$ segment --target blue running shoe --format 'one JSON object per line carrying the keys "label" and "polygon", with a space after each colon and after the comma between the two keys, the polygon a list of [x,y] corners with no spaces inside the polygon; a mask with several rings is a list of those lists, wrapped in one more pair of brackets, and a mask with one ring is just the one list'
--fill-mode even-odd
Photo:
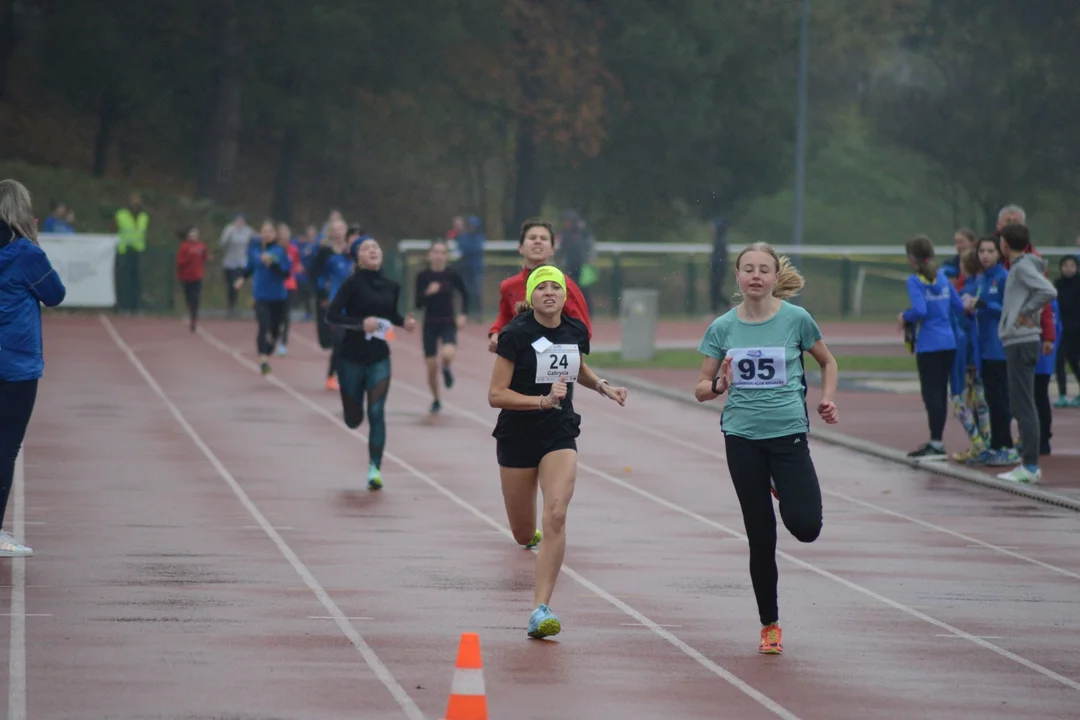
{"label": "blue running shoe", "polygon": [[380,469],[373,464],[371,464],[369,468],[368,479],[368,488],[371,490],[380,490],[383,486],[383,482],[382,484]]}
{"label": "blue running shoe", "polygon": [[561,629],[561,625],[559,620],[546,604],[540,604],[530,617],[528,633],[529,637],[540,639],[550,636],[557,635]]}

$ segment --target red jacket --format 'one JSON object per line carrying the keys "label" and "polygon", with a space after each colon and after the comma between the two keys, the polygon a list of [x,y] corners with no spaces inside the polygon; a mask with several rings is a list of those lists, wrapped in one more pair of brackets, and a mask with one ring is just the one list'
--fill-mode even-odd
{"label": "red jacket", "polygon": [[192,282],[202,280],[204,276],[204,267],[208,257],[208,251],[203,241],[193,241],[185,240],[180,245],[176,255],[177,277],[182,282]]}
{"label": "red jacket", "polygon": [[304,272],[299,249],[295,244],[290,242],[286,247],[286,251],[291,263],[290,273],[284,283],[287,290],[295,292],[298,288],[297,274]]}
{"label": "red jacket", "polygon": [[[524,269],[522,271],[502,281],[500,285],[500,300],[498,316],[489,331],[488,335],[499,333],[515,316],[514,309],[515,304],[525,300],[526,282],[530,270]],[[566,299],[563,312],[568,316],[580,320],[586,325],[591,340],[591,325],[587,305],[580,289],[573,280],[567,277]]]}
{"label": "red jacket", "polygon": [[[1052,343],[1056,341],[1056,330],[1053,311],[1051,302],[1044,306],[1040,319],[1042,341]],[[1002,262],[1005,268],[1009,270],[1010,264],[1009,258],[1003,257]],[[1042,256],[1031,246],[1028,251],[1040,257]],[[1048,278],[1048,273],[1044,273]]]}

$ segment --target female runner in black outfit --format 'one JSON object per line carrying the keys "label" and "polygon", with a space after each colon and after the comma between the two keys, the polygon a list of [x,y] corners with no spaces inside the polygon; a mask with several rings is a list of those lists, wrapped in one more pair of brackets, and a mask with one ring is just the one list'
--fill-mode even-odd
{"label": "female runner in black outfit", "polygon": [[[447,267],[448,248],[443,240],[435,240],[428,253],[430,266],[419,272],[415,285],[415,304],[417,309],[424,309],[424,320],[422,328],[422,341],[429,386],[432,392],[433,400],[430,413],[438,413],[441,409],[438,381],[438,372],[440,363],[446,389],[453,387],[454,379],[451,369],[457,343],[457,331],[464,327],[467,317],[465,310],[468,306],[468,292],[464,282],[458,274]],[[453,295],[456,289],[462,298],[461,313],[455,313]]]}
{"label": "female runner in black outfit", "polygon": [[378,242],[370,238],[358,245],[356,252],[357,267],[334,296],[327,310],[327,322],[343,327],[345,331],[338,350],[337,369],[345,422],[352,429],[359,427],[363,420],[365,394],[369,424],[369,459],[368,488],[374,490],[382,488],[381,463],[386,440],[385,407],[391,376],[390,352],[386,337],[392,324],[412,332],[417,322],[411,313],[403,319],[398,309],[400,285],[381,274],[382,252]]}
{"label": "female runner in black outfit", "polygon": [[580,417],[573,409],[573,387],[574,381],[624,405],[627,393],[625,388],[616,388],[596,376],[582,358],[590,349],[588,330],[580,320],[563,315],[566,281],[562,272],[552,266],[541,266],[531,273],[526,284],[526,303],[522,303],[517,316],[500,331],[496,348],[497,355],[489,389],[489,405],[501,409],[493,435],[497,440],[497,455],[506,510],[513,537],[521,545],[529,544],[535,533],[537,487],[543,492],[543,538],[536,561],[534,597],[536,608],[529,621],[528,636],[538,638],[558,634],[562,625],[548,606],[565,553],[565,522],[568,505],[573,495],[577,462],[576,440],[580,431]]}

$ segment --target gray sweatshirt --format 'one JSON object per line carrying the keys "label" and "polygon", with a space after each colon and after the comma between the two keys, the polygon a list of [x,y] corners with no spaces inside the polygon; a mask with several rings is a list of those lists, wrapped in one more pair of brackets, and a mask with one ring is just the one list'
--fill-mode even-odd
{"label": "gray sweatshirt", "polygon": [[[1026,253],[1013,261],[1009,270],[1005,286],[998,332],[1003,345],[1007,346],[1028,342],[1038,342],[1041,337],[1040,317],[1043,307],[1057,296],[1057,290],[1044,275],[1047,265],[1044,259],[1032,253]],[[1022,317],[1028,318],[1034,323],[1031,328],[1016,323]]]}
{"label": "gray sweatshirt", "polygon": [[238,269],[246,267],[247,261],[247,251],[248,245],[255,232],[251,227],[246,225],[242,228],[238,227],[233,223],[231,223],[224,228],[218,242],[224,250],[223,267],[227,269]]}

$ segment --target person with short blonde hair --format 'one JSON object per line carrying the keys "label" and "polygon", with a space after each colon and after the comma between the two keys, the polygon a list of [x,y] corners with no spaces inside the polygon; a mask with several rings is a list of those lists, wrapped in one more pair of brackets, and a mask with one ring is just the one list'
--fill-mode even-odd
{"label": "person with short blonde hair", "polygon": [[25,557],[33,554],[32,550],[3,529],[3,520],[14,477],[14,467],[35,405],[38,383],[44,369],[40,304],[52,307],[60,304],[66,296],[66,289],[37,241],[37,230],[29,191],[19,182],[6,178],[0,182],[0,557]]}

